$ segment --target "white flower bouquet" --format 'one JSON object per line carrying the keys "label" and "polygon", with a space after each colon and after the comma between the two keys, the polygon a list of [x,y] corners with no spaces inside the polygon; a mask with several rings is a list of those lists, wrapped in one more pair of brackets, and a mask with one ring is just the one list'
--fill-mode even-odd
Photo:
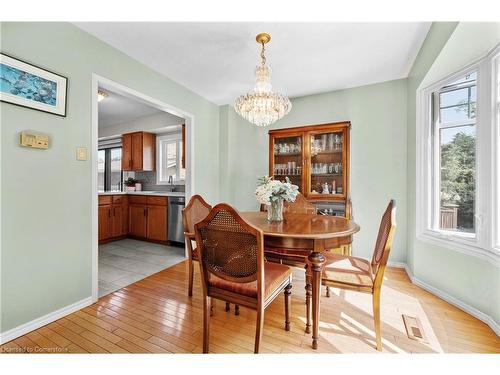
{"label": "white flower bouquet", "polygon": [[256,199],[260,203],[268,206],[268,219],[271,221],[278,221],[283,220],[282,214],[283,208],[283,201],[294,202],[298,193],[298,186],[291,183],[287,176],[286,178],[286,182],[279,181],[267,176],[264,176],[258,179],[258,185],[255,192]]}

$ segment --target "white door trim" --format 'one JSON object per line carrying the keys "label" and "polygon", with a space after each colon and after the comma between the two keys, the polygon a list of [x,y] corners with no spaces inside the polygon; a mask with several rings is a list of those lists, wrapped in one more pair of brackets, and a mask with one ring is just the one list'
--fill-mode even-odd
{"label": "white door trim", "polygon": [[185,119],[186,131],[186,179],[185,183],[186,201],[194,194],[195,189],[194,152],[195,126],[195,116],[191,113],[159,100],[144,94],[131,88],[97,74],[93,73],[92,78],[91,105],[91,146],[90,159],[92,167],[91,184],[91,193],[92,215],[91,223],[92,263],[92,302],[98,301],[98,197],[97,174],[98,134],[98,88],[101,87],[112,91],[163,111]]}

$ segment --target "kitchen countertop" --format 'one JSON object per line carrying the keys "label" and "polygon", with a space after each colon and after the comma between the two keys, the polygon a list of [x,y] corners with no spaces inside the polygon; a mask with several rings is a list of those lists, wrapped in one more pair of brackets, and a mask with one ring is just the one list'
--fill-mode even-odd
{"label": "kitchen countertop", "polygon": [[144,195],[157,196],[178,197],[185,197],[185,192],[180,192],[158,191],[136,191],[130,192],[111,191],[107,192],[99,192],[98,195]]}

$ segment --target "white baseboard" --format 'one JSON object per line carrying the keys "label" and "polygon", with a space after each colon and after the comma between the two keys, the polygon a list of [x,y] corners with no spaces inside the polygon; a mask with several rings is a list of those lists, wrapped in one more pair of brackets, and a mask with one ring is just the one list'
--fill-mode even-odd
{"label": "white baseboard", "polygon": [[407,266],[406,263],[400,262],[395,262],[389,261],[387,264],[388,267],[401,268],[405,268]]}
{"label": "white baseboard", "polygon": [[494,321],[494,319],[488,315],[469,305],[461,301],[447,293],[424,282],[415,277],[411,271],[406,263],[398,262],[388,262],[388,267],[404,268],[406,272],[412,283],[427,291],[431,293],[471,315],[482,321],[486,324],[500,337],[500,325]]}
{"label": "white baseboard", "polygon": [[44,326],[50,323],[74,312],[79,310],[92,304],[92,297],[88,297],[84,299],[62,308],[46,315],[38,318],[2,333],[0,333],[0,345],[10,341],[25,334]]}

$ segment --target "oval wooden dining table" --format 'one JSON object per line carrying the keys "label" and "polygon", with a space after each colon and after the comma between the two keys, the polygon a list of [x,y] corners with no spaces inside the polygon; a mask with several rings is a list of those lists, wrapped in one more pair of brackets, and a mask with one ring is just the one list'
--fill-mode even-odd
{"label": "oval wooden dining table", "polygon": [[[254,226],[262,230],[264,237],[264,246],[266,251],[272,251],[286,255],[304,256],[306,260],[306,333],[310,333],[312,315],[312,348],[317,350],[319,337],[320,305],[320,297],[322,270],[326,259],[322,253],[326,250],[340,247],[351,243],[353,234],[357,233],[360,229],[359,225],[352,221],[342,217],[310,214],[285,213],[283,222],[271,222],[267,220],[267,212],[240,212],[242,217]],[[310,302],[312,298],[312,307]]]}

